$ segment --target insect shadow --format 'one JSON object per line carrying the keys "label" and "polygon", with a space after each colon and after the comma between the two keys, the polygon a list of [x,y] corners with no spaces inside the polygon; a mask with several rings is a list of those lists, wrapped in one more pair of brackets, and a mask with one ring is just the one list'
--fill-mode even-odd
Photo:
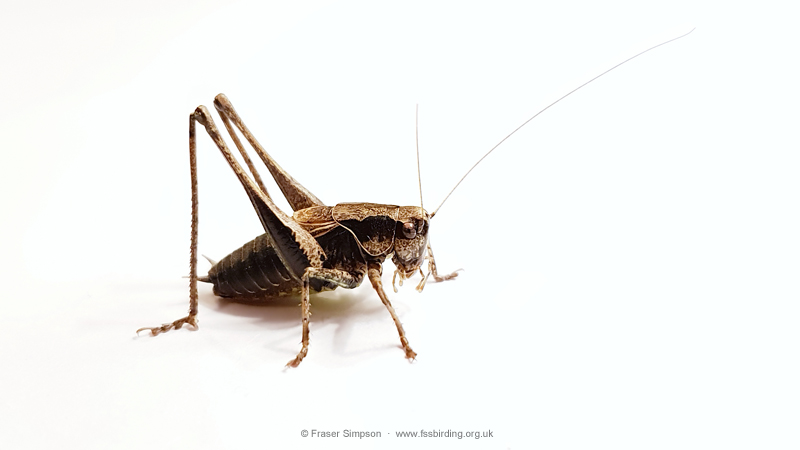
{"label": "insect shadow", "polygon": [[[356,328],[363,329],[365,323],[373,322],[383,324],[385,320],[385,310],[382,304],[374,302],[370,289],[356,289],[347,293],[339,290],[314,294],[312,298],[314,305],[313,317],[315,333],[331,333],[334,352],[340,355],[352,357],[385,351],[385,349],[403,348],[398,344],[392,343],[389,339],[374,341],[374,345],[350,345],[353,338],[363,344],[363,339],[353,336],[353,332]],[[227,315],[249,319],[250,325],[264,331],[264,335],[275,337],[263,343],[264,347],[277,352],[291,351],[296,344],[295,331],[299,315],[298,306],[302,300],[298,297],[285,297],[274,299],[267,303],[242,299],[219,298],[209,291],[199,293],[199,303],[205,308]],[[409,307],[400,300],[397,304],[401,312]],[[275,333],[285,329],[287,333]]]}

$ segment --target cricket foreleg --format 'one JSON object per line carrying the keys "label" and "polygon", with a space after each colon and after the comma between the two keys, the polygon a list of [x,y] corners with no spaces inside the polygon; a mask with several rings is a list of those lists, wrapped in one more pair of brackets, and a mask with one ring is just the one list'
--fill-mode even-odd
{"label": "cricket foreleg", "polygon": [[438,274],[436,265],[433,253],[430,244],[427,246],[428,254],[428,274],[424,276],[416,288],[420,293],[423,289],[429,276],[433,276],[434,281],[441,282],[453,279],[457,277],[459,271],[464,269],[459,269],[449,274],[441,276]]}
{"label": "cricket foreleg", "polygon": [[287,367],[297,367],[308,353],[309,337],[310,303],[310,279],[318,279],[334,283],[343,288],[351,289],[359,286],[364,276],[363,272],[350,273],[342,270],[318,268],[308,267],[302,278],[302,301],[301,305],[302,317],[302,347],[300,351],[294,359],[287,363]]}
{"label": "cricket foreleg", "polygon": [[409,360],[414,360],[417,354],[412,350],[407,339],[402,325],[392,305],[383,289],[381,280],[382,266],[378,263],[370,263],[368,267],[368,276],[373,287],[378,294],[384,304],[391,315],[399,334],[401,344],[405,352],[406,356]]}

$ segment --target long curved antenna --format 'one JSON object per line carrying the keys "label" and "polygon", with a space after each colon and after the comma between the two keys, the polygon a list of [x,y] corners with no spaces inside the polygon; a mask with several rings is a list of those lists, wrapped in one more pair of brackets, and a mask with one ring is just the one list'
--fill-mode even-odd
{"label": "long curved antenna", "polygon": [[473,169],[498,147],[509,138],[526,125],[545,111],[573,93],[620,66],[656,48],[684,37],[694,31],[694,28],[689,32],[656,45],[638,53],[608,69],[564,95],[538,112],[507,135],[478,160],[466,173],[458,182],[441,203],[434,211],[431,215],[431,219],[455,190]]}
{"label": "long curved antenna", "polygon": [[421,211],[424,211],[423,204],[423,200],[421,180],[420,162],[419,143],[419,136],[418,129],[419,131],[418,122],[418,104],[416,104],[415,111],[415,131],[416,149],[416,153],[418,173],[418,178],[420,199],[420,203]]}

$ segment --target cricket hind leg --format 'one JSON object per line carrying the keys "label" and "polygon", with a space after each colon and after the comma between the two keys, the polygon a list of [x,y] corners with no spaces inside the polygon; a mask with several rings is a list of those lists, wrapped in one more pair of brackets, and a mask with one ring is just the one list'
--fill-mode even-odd
{"label": "cricket hind leg", "polygon": [[[310,315],[309,288],[309,277],[332,281],[343,287],[357,286],[363,278],[363,273],[360,279],[344,271],[321,268],[325,253],[310,234],[274,205],[263,189],[254,182],[236,160],[224,141],[207,109],[200,105],[190,116],[190,162],[192,185],[192,233],[190,257],[190,308],[188,316],[160,327],[142,328],[137,331],[149,330],[153,335],[179,328],[188,323],[197,327],[198,296],[197,289],[197,258],[198,214],[196,153],[196,123],[200,123],[214,142],[242,184],[266,231],[274,238],[275,250],[290,275],[298,281],[303,283],[303,309],[304,325],[303,348],[292,365],[296,366],[307,353],[308,341],[308,319]],[[221,111],[221,115],[226,122],[227,130],[232,131],[227,121],[230,111]],[[255,142],[245,127],[243,133]],[[237,139],[237,146],[243,151],[241,144]]]}
{"label": "cricket hind leg", "polygon": [[359,286],[365,275],[363,271],[359,270],[352,272],[342,271],[344,270],[308,267],[305,272],[302,279],[303,284],[301,309],[302,313],[302,346],[296,357],[287,363],[285,367],[297,367],[308,354],[309,337],[310,307],[310,283],[311,279],[317,279],[333,283],[343,288],[352,289]]}
{"label": "cricket hind leg", "polygon": [[268,169],[290,205],[294,211],[308,208],[314,206],[326,206],[320,200],[292,177],[271,157],[256,139],[246,126],[228,98],[222,93],[215,96],[214,105],[222,119],[228,131],[257,181],[259,186],[266,194],[266,191],[256,170],[246,155],[246,151],[237,137],[230,123],[231,121],[235,125],[254,149]]}
{"label": "cricket hind leg", "polygon": [[171,323],[166,323],[159,327],[145,327],[141,328],[136,331],[137,335],[144,330],[149,330],[153,336],[175,329],[179,329],[185,324],[192,325],[196,331],[199,327],[196,318],[198,313],[197,264],[198,232],[198,189],[196,155],[196,144],[195,117],[193,113],[190,117],[189,143],[190,165],[192,215],[191,228],[190,261],[190,273],[189,277],[190,291],[190,302],[188,315]]}
{"label": "cricket hind leg", "polygon": [[242,183],[262,222],[264,222],[261,211],[271,206],[265,204],[265,199],[271,201],[264,192],[248,178],[244,171],[235,160],[219,134],[207,109],[203,106],[199,106],[190,116],[189,133],[190,168],[192,192],[192,217],[190,255],[190,302],[188,315],[171,323],[166,323],[159,327],[144,327],[137,330],[137,334],[145,330],[149,330],[153,336],[175,329],[179,329],[185,324],[192,325],[195,329],[199,328],[196,318],[198,311],[197,267],[198,231],[198,190],[196,152],[196,123],[200,123],[204,127]]}

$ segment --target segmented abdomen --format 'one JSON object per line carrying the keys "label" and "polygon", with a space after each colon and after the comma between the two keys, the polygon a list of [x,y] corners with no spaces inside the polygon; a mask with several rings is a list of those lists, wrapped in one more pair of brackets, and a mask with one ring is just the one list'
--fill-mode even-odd
{"label": "segmented abdomen", "polygon": [[206,278],[201,281],[213,282],[215,294],[221,297],[255,298],[268,297],[275,297],[300,294],[301,288],[301,283],[292,277],[276,253],[271,240],[268,234],[262,234],[233,252],[221,260],[210,269]]}

